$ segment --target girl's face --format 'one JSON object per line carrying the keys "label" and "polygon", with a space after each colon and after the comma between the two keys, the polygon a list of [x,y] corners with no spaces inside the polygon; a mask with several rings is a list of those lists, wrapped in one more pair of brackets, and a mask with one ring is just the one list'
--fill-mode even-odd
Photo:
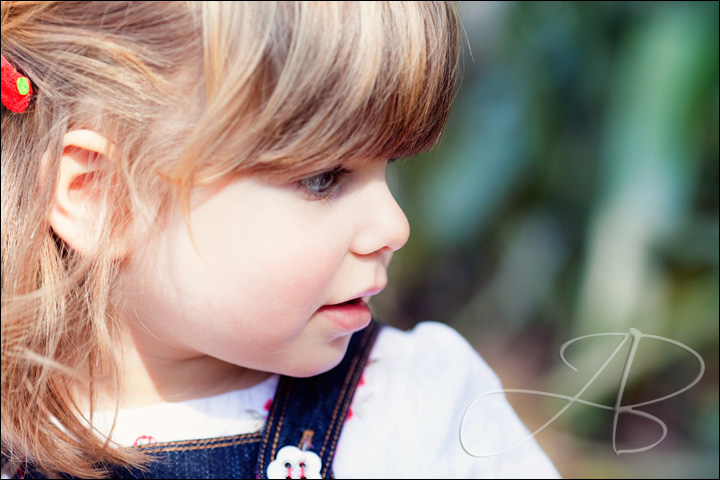
{"label": "girl's face", "polygon": [[335,366],[343,357],[351,334],[367,325],[371,317],[362,304],[343,307],[326,307],[380,292],[388,282],[386,272],[393,252],[405,244],[410,230],[406,218],[387,188],[384,162],[361,166],[348,172],[340,168],[288,185],[273,184],[248,176],[218,185],[197,188],[191,197],[190,232],[179,208],[171,212],[168,224],[163,230],[157,254],[132,256],[122,271],[119,301],[139,352],[170,361],[207,356],[255,370],[298,376],[316,375]]}

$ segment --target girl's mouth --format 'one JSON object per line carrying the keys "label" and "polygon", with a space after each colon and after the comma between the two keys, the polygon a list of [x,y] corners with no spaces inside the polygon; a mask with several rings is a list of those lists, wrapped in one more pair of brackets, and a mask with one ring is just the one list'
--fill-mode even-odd
{"label": "girl's mouth", "polygon": [[364,303],[362,298],[354,298],[356,299],[349,300],[338,304],[332,305],[328,305],[326,306],[333,307],[339,307],[343,306],[352,305],[360,303]]}
{"label": "girl's mouth", "polygon": [[344,302],[336,304],[327,304],[320,307],[317,311],[322,311],[330,309],[335,309],[351,307],[359,306],[363,306],[367,307],[365,300],[361,297],[359,297],[354,299],[348,300]]}
{"label": "girl's mouth", "polygon": [[372,316],[369,308],[365,301],[360,297],[337,304],[325,305],[318,309],[318,313],[330,320],[332,324],[344,331],[350,333],[360,330],[368,325]]}

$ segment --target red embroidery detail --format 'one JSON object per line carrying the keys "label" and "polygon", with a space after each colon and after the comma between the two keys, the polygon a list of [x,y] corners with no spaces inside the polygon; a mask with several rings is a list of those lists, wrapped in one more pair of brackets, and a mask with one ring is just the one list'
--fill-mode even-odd
{"label": "red embroidery detail", "polygon": [[273,401],[273,399],[271,398],[269,399],[268,399],[266,403],[263,408],[265,409],[263,410],[269,411],[272,405]]}
{"label": "red embroidery detail", "polygon": [[157,443],[157,440],[153,437],[149,435],[144,435],[137,438],[134,443],[134,446],[139,446],[153,444]]}
{"label": "red embroidery detail", "polygon": [[[349,408],[345,421],[349,420],[353,415],[353,411],[352,408]],[[364,385],[365,381],[364,380],[364,374],[363,374],[360,379],[358,383],[358,386],[360,386]]]}

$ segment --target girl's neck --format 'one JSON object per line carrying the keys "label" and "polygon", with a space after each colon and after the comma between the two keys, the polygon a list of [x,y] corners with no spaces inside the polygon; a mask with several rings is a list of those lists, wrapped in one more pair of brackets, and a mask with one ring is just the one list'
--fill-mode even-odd
{"label": "girl's neck", "polygon": [[[118,404],[119,408],[135,408],[167,402],[179,402],[218,395],[232,391],[249,388],[258,384],[270,377],[272,373],[240,367],[206,355],[179,359],[168,359],[161,356],[148,353],[134,342],[131,335],[125,335],[122,347],[121,375],[121,391]],[[95,406],[96,411],[114,410],[116,406],[116,398],[111,389],[99,386],[99,393]],[[80,398],[90,398],[80,393]]]}
{"label": "girl's neck", "polygon": [[123,365],[122,388],[120,399],[120,408],[132,408],[166,402],[180,402],[200,398],[210,397],[237,390],[249,388],[262,382],[273,374],[233,365],[209,356],[204,356],[180,361],[155,363],[136,357]]}

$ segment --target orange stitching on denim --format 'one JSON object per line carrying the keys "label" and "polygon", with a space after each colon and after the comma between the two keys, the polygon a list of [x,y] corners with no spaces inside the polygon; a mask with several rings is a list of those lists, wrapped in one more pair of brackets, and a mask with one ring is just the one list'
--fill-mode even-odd
{"label": "orange stitching on denim", "polygon": [[[338,403],[336,405],[328,427],[320,454],[322,458],[328,445],[328,441],[334,429],[340,411],[346,411],[354,395],[347,395],[348,387],[352,385],[351,389],[353,394],[357,383],[352,383],[358,376],[356,371],[358,364],[366,356],[365,352],[368,342],[376,328],[376,324],[373,323],[371,327],[365,330],[359,342],[360,344],[359,349],[360,355],[354,358],[349,370],[349,374],[347,375],[340,394]],[[322,476],[325,476],[329,468],[329,463],[324,469]]]}
{"label": "orange stitching on denim", "polygon": [[270,457],[274,459],[276,452],[280,434],[283,421],[290,394],[290,390],[288,390],[284,398],[282,412],[281,412],[276,431]]}
{"label": "orange stitching on denim", "polygon": [[[264,462],[264,454],[268,439],[268,432],[271,427],[277,412],[278,408],[278,403],[274,399],[278,397],[278,391],[276,391],[271,408],[266,419],[263,443],[261,447],[259,464],[260,463],[260,468],[264,468],[263,464]],[[282,387],[284,384],[280,383],[279,387]]]}
{"label": "orange stitching on denim", "polygon": [[259,443],[260,438],[249,438],[247,439],[238,439],[240,440],[221,443],[192,446],[183,446],[159,448],[157,449],[151,448],[147,449],[147,453],[153,454],[157,453],[187,451],[192,450],[196,451],[201,450],[218,448],[253,443]]}
{"label": "orange stitching on denim", "polygon": [[177,446],[195,444],[201,445],[204,444],[209,444],[215,442],[232,442],[234,438],[240,440],[244,438],[251,440],[256,436],[258,440],[262,437],[260,432],[255,432],[253,433],[242,434],[206,439],[199,439],[165,442],[160,442],[152,444],[140,445],[133,447],[135,448],[144,450],[154,448]]}
{"label": "orange stitching on denim", "polygon": [[[320,452],[320,456],[322,457],[326,448],[326,444],[329,438],[330,434],[339,410],[343,402],[342,400],[352,377],[352,375],[347,375],[344,382],[340,393],[338,402],[335,407],[330,421],[329,426],[327,433],[323,442],[323,446]],[[350,371],[353,372],[359,360],[356,356],[353,360],[350,367]]]}
{"label": "orange stitching on denim", "polygon": [[[353,398],[360,377],[364,371],[364,366],[372,348],[376,336],[380,329],[380,325],[373,323],[371,328],[368,329],[363,336],[359,350],[361,354],[355,359],[359,361],[363,368],[356,368],[357,362],[350,368],[352,380],[350,384],[353,385],[353,389],[352,394],[347,396],[348,397],[337,404],[343,403],[342,411],[346,412]],[[324,451],[328,445],[327,440],[334,428],[335,432],[327,456],[331,456],[335,450],[339,436],[342,428],[336,428],[335,422],[336,417],[334,412],[333,419],[330,423],[322,450]],[[327,477],[331,466],[329,461],[323,471],[321,476],[325,478]],[[345,422],[344,416],[339,422]]]}
{"label": "orange stitching on denim", "polygon": [[[328,454],[331,454],[334,450],[335,446],[341,430],[341,428],[335,428],[335,432],[329,451],[328,449]],[[353,395],[348,395],[344,402],[342,409],[343,412],[347,412],[347,410],[351,403],[354,397],[355,388],[353,391]],[[352,379],[351,384],[356,386],[359,380],[359,378],[362,374],[364,369],[360,368],[355,371]],[[345,415],[339,419],[340,424],[344,423],[345,419]]]}
{"label": "orange stitching on denim", "polygon": [[[279,409],[277,401],[273,400],[273,404],[266,420],[266,430],[264,433],[264,439],[261,447],[259,463],[259,467],[260,471],[264,471],[265,467],[265,451],[269,437],[269,431],[271,427],[276,429],[276,435],[275,442],[277,442],[277,437],[279,430],[279,424],[277,427],[273,427],[272,423],[274,420]],[[274,398],[276,399],[279,397],[278,393],[282,393],[281,388],[286,391],[283,405],[283,410],[280,415],[284,413],[290,391],[282,381],[282,379]]]}
{"label": "orange stitching on denim", "polygon": [[[325,437],[323,441],[323,445],[319,454],[322,458],[323,457],[331,431],[337,417],[338,412],[343,402],[343,398],[352,377],[354,371],[360,358],[356,356],[353,360],[344,381],[339,397],[338,401],[335,406]],[[363,332],[362,342],[369,331],[367,330]]]}
{"label": "orange stitching on denim", "polygon": [[[327,442],[331,433],[332,427],[337,417],[338,412],[342,404],[345,393],[352,378],[358,362],[360,361],[360,357],[356,356],[353,361],[350,367],[339,396],[339,400],[334,409],[333,414],[329,423],[329,427],[324,440],[320,455],[322,457],[325,450]],[[365,344],[365,339],[372,329],[368,329],[363,332],[363,335],[360,341],[360,352]]]}
{"label": "orange stitching on denim", "polygon": [[[366,345],[366,338],[370,333],[371,328],[365,331],[360,341],[360,355],[355,357],[346,377],[342,390],[331,419],[325,437],[320,455],[322,457],[325,450],[328,446],[328,440],[334,429],[337,428],[336,422],[337,418],[337,414],[340,410],[345,411],[353,396],[351,395],[344,398],[345,392],[349,384],[352,385],[352,379],[356,377],[355,373],[358,364],[363,356]],[[325,463],[321,476],[325,478],[330,468],[330,462],[322,462]],[[328,457],[332,455],[332,450],[328,450]]]}

